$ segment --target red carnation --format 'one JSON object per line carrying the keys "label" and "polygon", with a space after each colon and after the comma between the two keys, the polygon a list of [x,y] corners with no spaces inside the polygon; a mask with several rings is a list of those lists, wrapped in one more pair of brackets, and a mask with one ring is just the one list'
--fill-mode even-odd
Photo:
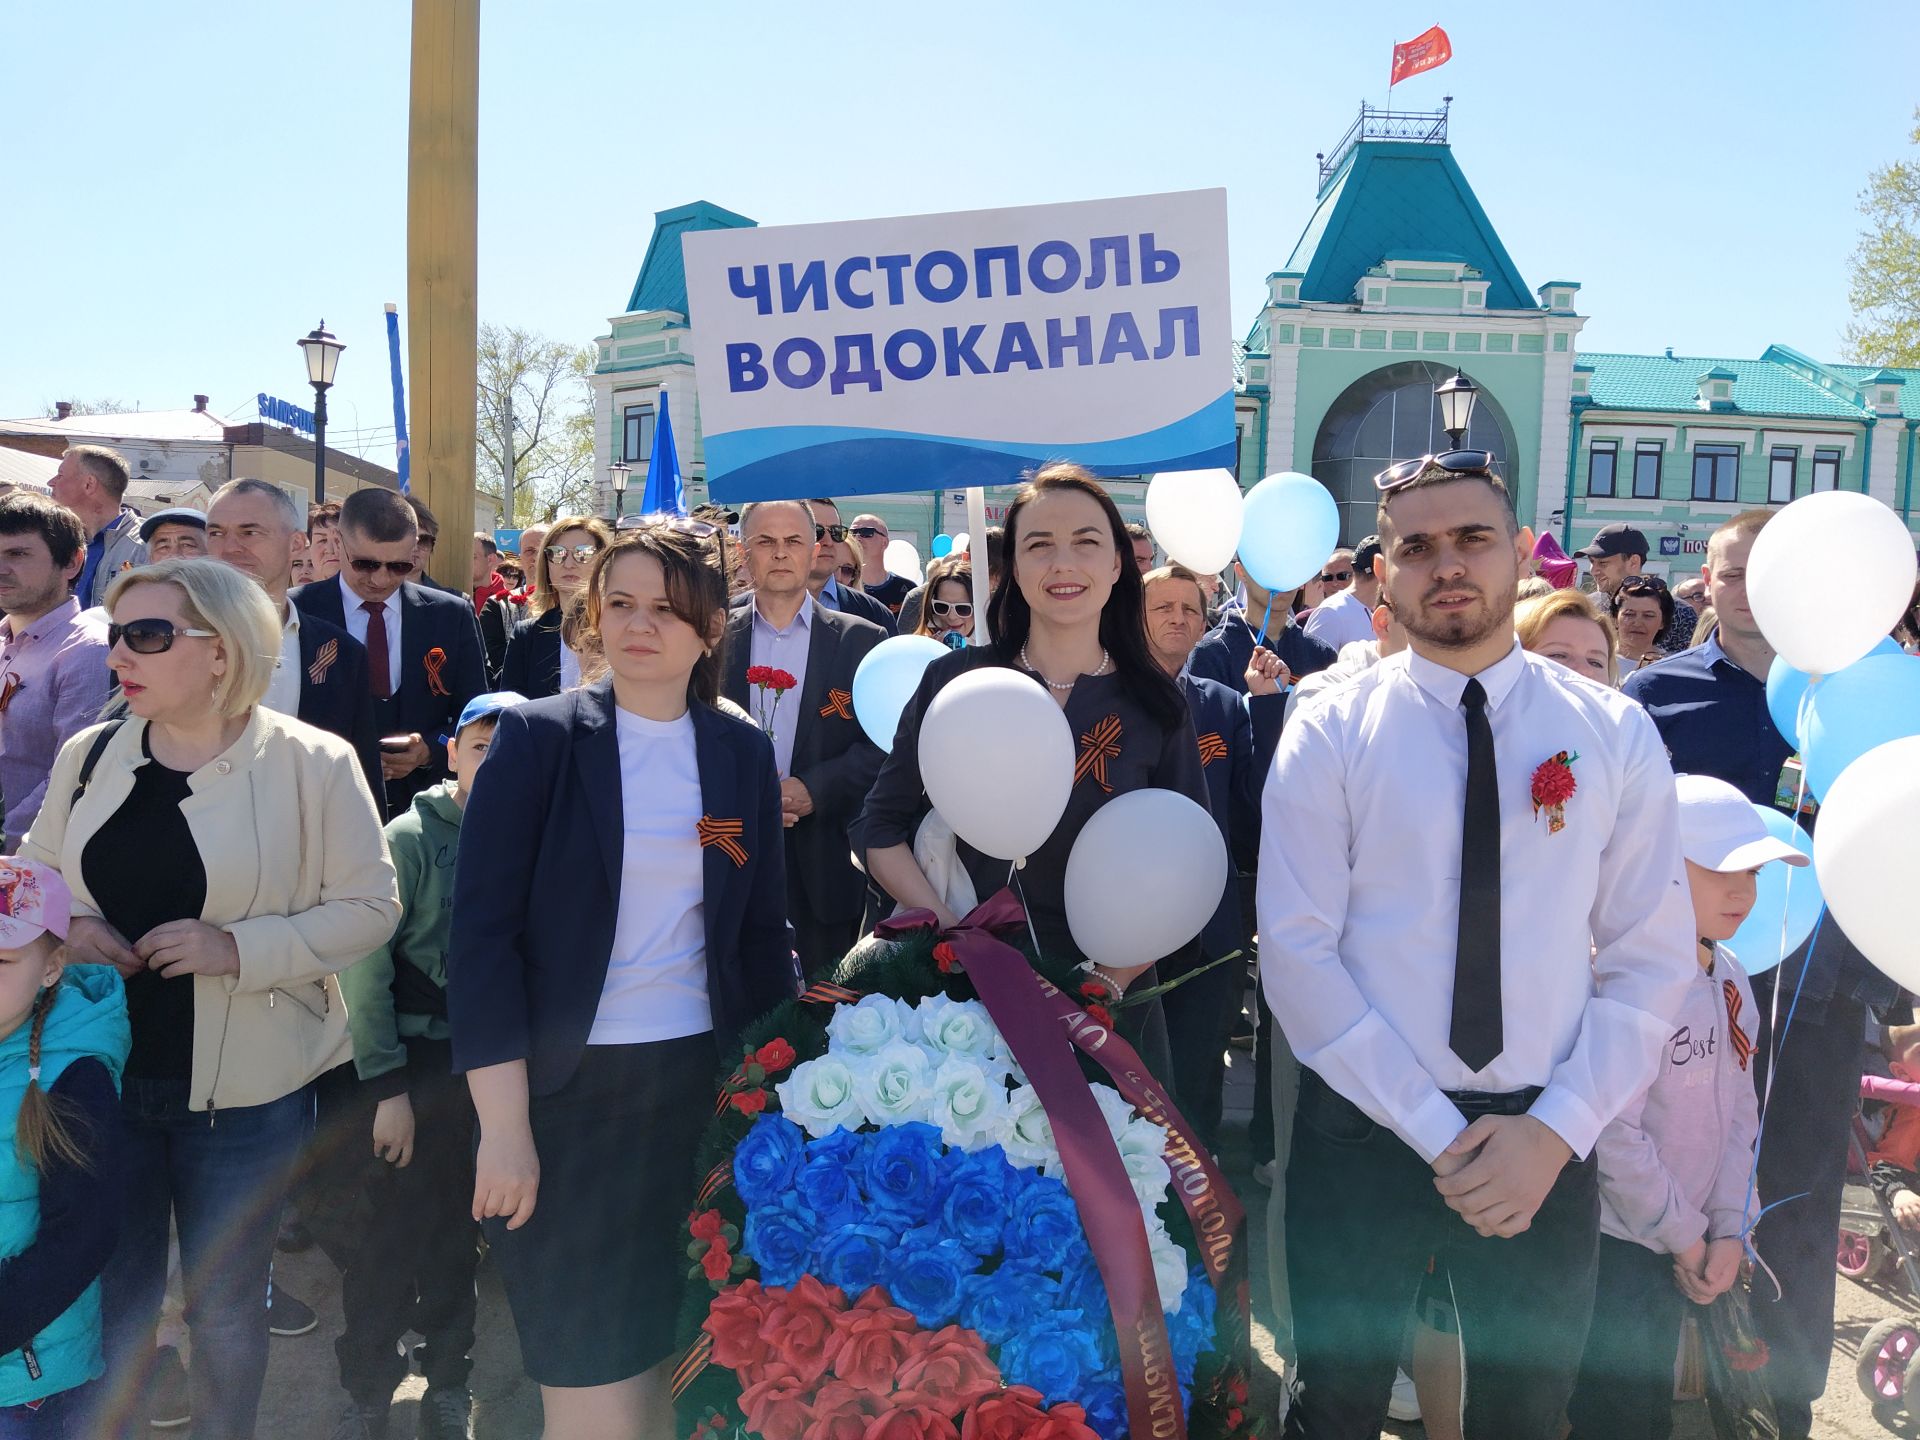
{"label": "red carnation", "polygon": [[697,1241],[710,1242],[720,1237],[725,1221],[723,1216],[716,1210],[710,1209],[690,1216],[689,1227],[692,1238]]}
{"label": "red carnation", "polygon": [[1565,803],[1577,792],[1577,782],[1571,767],[1578,758],[1578,754],[1562,751],[1537,767],[1531,779],[1531,796],[1535,818],[1544,810],[1549,816],[1549,833],[1557,833],[1565,825],[1564,812]]}
{"label": "red carnation", "polygon": [[1748,1344],[1736,1343],[1723,1346],[1723,1354],[1731,1371],[1738,1373],[1753,1373],[1765,1368],[1770,1360],[1769,1349],[1764,1341],[1756,1337],[1751,1340],[1749,1349]]}
{"label": "red carnation", "polygon": [[942,940],[933,947],[932,955],[940,972],[944,974],[950,973],[959,963],[959,959],[951,943]]}
{"label": "red carnation", "polygon": [[794,688],[797,684],[797,679],[789,672],[778,668],[770,670],[763,683],[770,689],[777,691],[784,691]]}
{"label": "red carnation", "polygon": [[734,1094],[731,1098],[730,1104],[741,1114],[750,1116],[759,1114],[764,1108],[766,1103],[766,1092],[758,1088],[752,1088]]}
{"label": "red carnation", "polygon": [[735,1371],[765,1362],[772,1354],[771,1348],[759,1333],[765,1317],[765,1299],[757,1280],[748,1279],[733,1289],[716,1296],[701,1327],[714,1341],[712,1356],[714,1363]]}
{"label": "red carnation", "polygon": [[704,1274],[709,1282],[717,1284],[725,1280],[730,1273],[733,1259],[724,1241],[716,1236],[710,1243],[700,1262]]}
{"label": "red carnation", "polygon": [[810,1418],[807,1405],[811,1386],[782,1374],[746,1388],[740,1396],[740,1404],[751,1430],[763,1440],[801,1440]]}
{"label": "red carnation", "polygon": [[1089,1003],[1084,1007],[1087,1014],[1102,1026],[1109,1030],[1113,1030],[1113,1020],[1111,1012],[1106,1006],[1095,1003]]}
{"label": "red carnation", "polygon": [[755,1051],[754,1060],[770,1074],[777,1074],[792,1065],[796,1058],[795,1049],[786,1039],[776,1037]]}
{"label": "red carnation", "polygon": [[924,1330],[915,1336],[912,1352],[897,1376],[898,1403],[907,1406],[921,1405],[949,1415],[964,1410],[968,1405],[999,1388],[1000,1375],[978,1333],[958,1326],[949,1326],[930,1334]]}
{"label": "red carnation", "polygon": [[772,673],[771,667],[760,665],[748,667],[746,678],[747,682],[751,685],[761,685],[766,683]]}

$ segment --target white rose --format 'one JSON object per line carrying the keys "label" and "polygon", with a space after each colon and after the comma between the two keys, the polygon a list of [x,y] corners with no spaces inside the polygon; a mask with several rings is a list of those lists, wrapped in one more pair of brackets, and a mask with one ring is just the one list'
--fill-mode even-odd
{"label": "white rose", "polygon": [[855,1090],[853,1074],[843,1060],[830,1055],[800,1064],[788,1078],[774,1087],[784,1114],[814,1138],[821,1138],[839,1128],[856,1129],[861,1122],[862,1114]]}
{"label": "white rose", "polygon": [[1145,1210],[1154,1211],[1165,1198],[1171,1178],[1170,1168],[1162,1156],[1136,1150],[1130,1151],[1122,1146],[1121,1156],[1134,1192]]}
{"label": "white rose", "polygon": [[956,1001],[944,995],[936,995],[920,1002],[915,1011],[919,1041],[937,1063],[949,1056],[994,1063],[992,1067],[1004,1071],[1003,1046],[999,1032],[983,1006],[978,1001]]}
{"label": "white rose", "polygon": [[971,1153],[1005,1141],[1011,1122],[1005,1076],[971,1058],[950,1057],[943,1062],[935,1074],[927,1116],[929,1123],[939,1126],[945,1143]]}
{"label": "white rose", "polygon": [[868,994],[853,1005],[837,1005],[827,1027],[831,1050],[850,1056],[875,1054],[888,1044],[904,1037],[901,1003],[887,996]]}
{"label": "white rose", "polygon": [[1170,1237],[1163,1221],[1156,1214],[1148,1213],[1146,1217],[1148,1236],[1158,1295],[1162,1310],[1168,1314],[1178,1314],[1189,1278],[1189,1263],[1185,1250]]}
{"label": "white rose", "polygon": [[1105,1120],[1109,1131],[1117,1140],[1135,1120],[1134,1107],[1111,1086],[1097,1083],[1089,1086]]}
{"label": "white rose", "polygon": [[933,1071],[923,1051],[903,1039],[894,1039],[872,1055],[851,1057],[855,1091],[861,1112],[871,1122],[882,1127],[929,1118]]}
{"label": "white rose", "polygon": [[1011,1164],[1045,1170],[1060,1168],[1060,1159],[1050,1122],[1032,1086],[1023,1085],[1010,1092],[1008,1099],[1009,1121],[1007,1135],[1002,1143]]}

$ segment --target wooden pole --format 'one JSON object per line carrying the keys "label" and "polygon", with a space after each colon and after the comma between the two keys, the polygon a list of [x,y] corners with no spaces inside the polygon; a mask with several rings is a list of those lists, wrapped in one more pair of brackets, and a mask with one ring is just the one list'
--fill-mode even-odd
{"label": "wooden pole", "polygon": [[433,511],[442,537],[430,568],[435,579],[463,593],[469,592],[475,480],[477,343],[477,139],[479,0],[413,0],[407,220],[409,379],[413,409],[410,443],[412,491]]}

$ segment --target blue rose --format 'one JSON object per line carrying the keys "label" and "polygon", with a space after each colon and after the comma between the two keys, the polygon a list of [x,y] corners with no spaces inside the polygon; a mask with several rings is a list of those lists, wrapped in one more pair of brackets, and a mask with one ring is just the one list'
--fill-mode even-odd
{"label": "blue rose", "polygon": [[1017,1178],[999,1145],[970,1155],[949,1151],[949,1182],[940,1220],[949,1233],[978,1257],[995,1255],[1003,1245],[1006,1228],[1008,1195]]}
{"label": "blue rose", "polygon": [[1059,1284],[1061,1308],[1079,1310],[1085,1317],[1105,1365],[1110,1368],[1117,1366],[1118,1349],[1106,1288],[1091,1252],[1084,1244],[1071,1253],[1062,1271]]}
{"label": "blue rose", "polygon": [[869,1138],[867,1150],[866,1188],[871,1208],[883,1224],[889,1219],[903,1228],[920,1224],[938,1213],[943,1200],[947,1168],[942,1164],[943,1148],[938,1129],[921,1122],[909,1122],[879,1131]]}
{"label": "blue rose", "polygon": [[1112,1440],[1127,1433],[1128,1427],[1127,1404],[1123,1385],[1117,1380],[1103,1379],[1095,1382],[1078,1398],[1086,1412],[1087,1422],[1104,1440]]}
{"label": "blue rose", "polygon": [[835,1130],[825,1137],[809,1141],[806,1147],[806,1159],[808,1163],[818,1160],[827,1160],[845,1172],[855,1189],[864,1189],[866,1156],[868,1137],[860,1132],[842,1127]]}
{"label": "blue rose", "polygon": [[856,1177],[835,1155],[810,1153],[795,1179],[795,1188],[804,1202],[815,1214],[823,1231],[829,1232],[840,1227],[853,1224],[864,1217],[865,1206]]}
{"label": "blue rose", "polygon": [[1216,1294],[1203,1268],[1195,1266],[1191,1271],[1179,1312],[1167,1318],[1169,1337],[1178,1375],[1183,1384],[1190,1384],[1198,1355],[1214,1347],[1217,1300]]}
{"label": "blue rose", "polygon": [[1013,1201],[1005,1248],[1009,1257],[1034,1259],[1048,1272],[1059,1273],[1076,1250],[1085,1248],[1086,1242],[1077,1208],[1064,1184],[1057,1179],[1033,1174]]}
{"label": "blue rose", "polygon": [[780,1114],[761,1114],[735,1149],[733,1170],[736,1188],[744,1203],[751,1208],[771,1203],[791,1188],[803,1159],[806,1138],[799,1127]]}
{"label": "blue rose", "polygon": [[851,1300],[857,1299],[871,1286],[885,1284],[895,1245],[895,1235],[880,1226],[848,1224],[822,1234],[814,1251],[814,1270],[823,1281],[844,1291]]}
{"label": "blue rose", "polygon": [[975,1256],[957,1241],[949,1239],[930,1244],[905,1242],[895,1251],[886,1283],[895,1303],[910,1312],[922,1327],[931,1331],[952,1323],[960,1306],[963,1282],[972,1273],[977,1262]]}
{"label": "blue rose", "polygon": [[743,1249],[758,1265],[762,1285],[783,1287],[794,1284],[805,1271],[818,1227],[814,1216],[804,1206],[794,1192],[788,1191],[774,1204],[756,1207],[749,1211],[744,1229]]}
{"label": "blue rose", "polygon": [[998,1359],[1003,1378],[1010,1384],[1026,1384],[1039,1391],[1049,1404],[1079,1400],[1090,1379],[1104,1368],[1087,1318],[1075,1310],[1056,1310],[1041,1314],[1028,1328],[1009,1337],[1001,1346]]}
{"label": "blue rose", "polygon": [[1003,1345],[1012,1335],[1026,1329],[1043,1311],[1053,1307],[1059,1300],[1059,1290],[1053,1281],[1026,1262],[1004,1264],[990,1274],[978,1273],[968,1276],[962,1283],[959,1319],[962,1325],[977,1332],[990,1345]]}

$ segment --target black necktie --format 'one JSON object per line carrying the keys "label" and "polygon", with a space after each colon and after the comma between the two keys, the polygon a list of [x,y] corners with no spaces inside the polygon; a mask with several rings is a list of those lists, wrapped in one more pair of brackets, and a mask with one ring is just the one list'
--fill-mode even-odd
{"label": "black necktie", "polygon": [[1501,989],[1500,926],[1500,819],[1495,755],[1484,689],[1477,679],[1468,679],[1463,692],[1468,753],[1462,833],[1456,962],[1449,1046],[1470,1070],[1481,1071],[1504,1049]]}

